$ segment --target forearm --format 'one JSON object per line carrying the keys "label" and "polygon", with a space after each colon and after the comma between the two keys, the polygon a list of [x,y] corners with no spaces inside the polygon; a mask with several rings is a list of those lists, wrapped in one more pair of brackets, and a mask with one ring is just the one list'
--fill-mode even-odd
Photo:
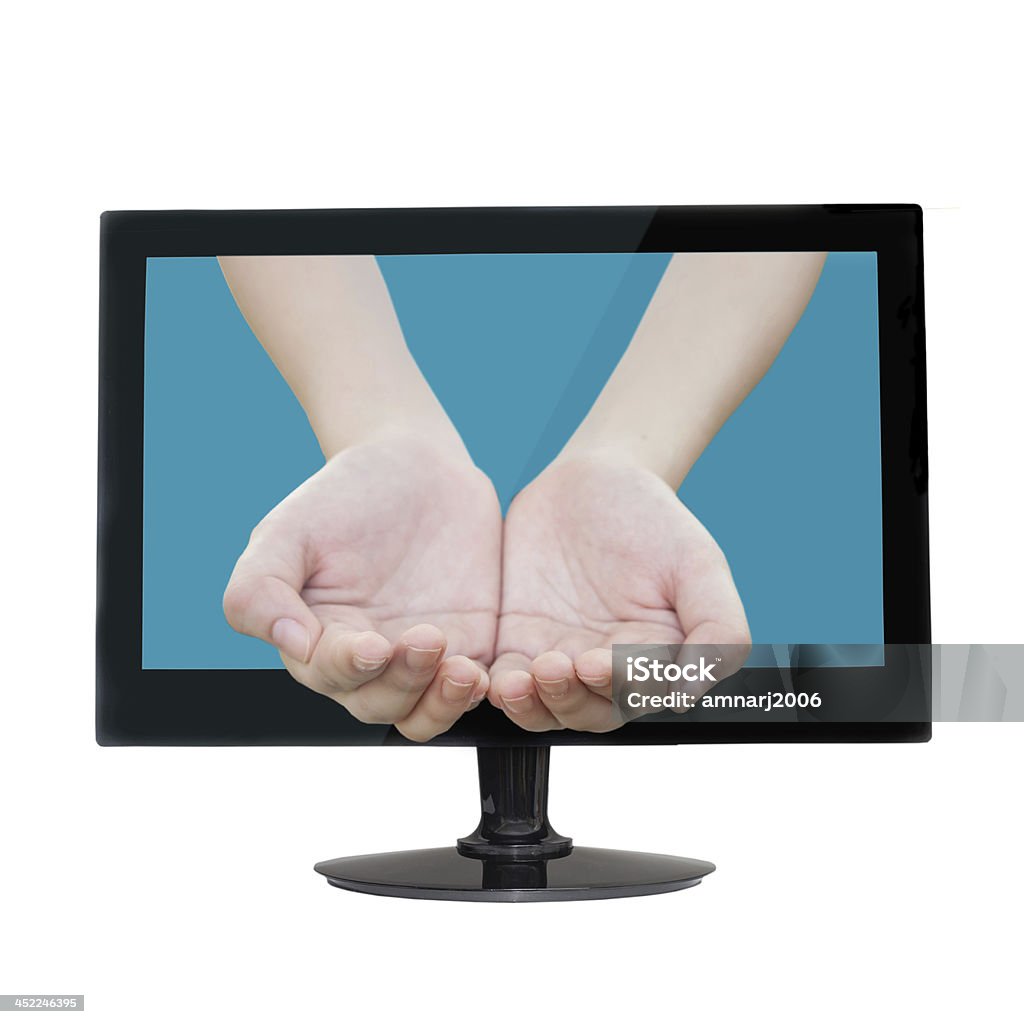
{"label": "forearm", "polygon": [[712,438],[772,364],[809,301],[823,266],[826,253],[695,253],[674,255],[637,329],[632,342],[592,408],[559,457],[600,450],[621,455],[648,467],[676,488]]}
{"label": "forearm", "polygon": [[326,457],[359,442],[394,433],[412,434],[464,453],[463,443],[409,353],[385,282],[373,256],[246,256],[218,258],[224,276],[242,314],[302,405]]}

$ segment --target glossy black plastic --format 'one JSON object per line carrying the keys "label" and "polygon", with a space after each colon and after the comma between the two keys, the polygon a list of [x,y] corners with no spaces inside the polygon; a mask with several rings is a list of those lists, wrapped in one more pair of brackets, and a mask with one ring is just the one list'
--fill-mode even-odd
{"label": "glossy black plastic", "polygon": [[[99,460],[96,735],[100,744],[185,745],[410,745],[395,728],[360,723],[319,694],[294,683],[283,669],[142,669],[144,350],[147,258],[236,254],[386,254],[432,253],[868,251],[877,253],[883,538],[884,638],[890,644],[929,642],[926,403],[922,220],[920,208],[907,205],[833,205],[827,206],[550,208],[380,210],[115,212],[104,215],[101,234]],[[756,742],[867,742],[928,740],[929,721],[704,722],[698,710],[669,722],[631,722],[609,733],[529,733],[486,701],[430,744],[479,747]],[[877,667],[841,669],[850,689],[885,685]],[[776,669],[749,669],[754,687],[770,683]],[[792,487],[814,486],[812,479],[794,479]]]}
{"label": "glossy black plastic", "polygon": [[503,902],[533,902],[611,898],[654,894],[691,887],[716,868],[710,862],[671,856],[574,846],[572,840],[555,832],[546,818],[550,747],[479,748],[478,753],[482,818],[476,830],[450,847],[345,857],[319,863],[314,868],[336,887],[377,895],[428,899]]}
{"label": "glossy black plastic", "polygon": [[457,842],[458,852],[468,857],[525,860],[565,856],[573,850],[572,840],[555,832],[548,821],[547,809],[550,748],[485,748],[477,750],[481,806],[481,821],[475,832]]}

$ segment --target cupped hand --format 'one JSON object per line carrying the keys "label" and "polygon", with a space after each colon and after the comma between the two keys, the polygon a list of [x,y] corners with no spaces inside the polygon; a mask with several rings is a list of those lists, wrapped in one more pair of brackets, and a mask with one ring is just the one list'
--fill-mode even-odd
{"label": "cupped hand", "polygon": [[527,731],[567,729],[605,733],[625,722],[611,698],[612,644],[727,645],[728,658],[719,679],[740,667],[749,653],[750,637],[744,611],[724,555],[710,534],[660,477],[624,458],[595,454],[557,460],[514,499],[505,519],[501,610],[488,699]]}
{"label": "cupped hand", "polygon": [[359,444],[340,453],[280,503],[257,526],[236,565],[224,595],[224,612],[233,629],[276,645],[287,670],[299,682],[338,701],[363,723],[393,723],[408,738],[424,741],[443,732],[485,696],[490,682],[485,667],[493,658],[499,591],[501,513],[492,484],[463,454],[406,436]]}

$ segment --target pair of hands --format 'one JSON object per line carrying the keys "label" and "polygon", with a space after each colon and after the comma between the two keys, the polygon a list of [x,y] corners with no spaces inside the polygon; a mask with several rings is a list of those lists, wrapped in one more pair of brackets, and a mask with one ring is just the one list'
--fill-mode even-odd
{"label": "pair of hands", "polygon": [[402,434],[365,442],[338,453],[262,520],[234,569],[223,602],[231,627],[274,644],[294,679],[338,702],[363,723],[392,723],[408,738],[422,742],[442,733],[485,698],[530,732],[564,728],[603,733],[624,723],[611,697],[611,645],[618,643],[728,644],[737,652],[749,648],[749,628],[726,561],[714,539],[659,476],[621,456],[604,451],[560,457],[513,500],[504,523],[491,481],[461,452]]}

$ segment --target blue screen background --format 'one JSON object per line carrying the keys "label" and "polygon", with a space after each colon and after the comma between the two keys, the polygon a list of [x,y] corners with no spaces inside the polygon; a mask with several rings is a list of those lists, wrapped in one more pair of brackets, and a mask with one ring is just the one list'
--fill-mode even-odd
{"label": "blue screen background", "polygon": [[[769,645],[883,643],[881,480],[876,255],[831,252],[809,306],[772,368],[713,440],[680,489],[681,497],[710,530],[728,557],[756,643],[751,664],[775,661]],[[222,591],[253,526],[284,496],[324,463],[302,409],[243,320],[213,257],[148,259],[145,326],[143,668],[279,668],[280,660],[271,646],[231,631],[221,612]],[[378,258],[412,353],[481,468],[491,476],[504,506],[558,451],[587,412],[631,337],[670,258],[667,254],[398,255]],[[526,411],[514,429],[493,410],[513,404]]]}

